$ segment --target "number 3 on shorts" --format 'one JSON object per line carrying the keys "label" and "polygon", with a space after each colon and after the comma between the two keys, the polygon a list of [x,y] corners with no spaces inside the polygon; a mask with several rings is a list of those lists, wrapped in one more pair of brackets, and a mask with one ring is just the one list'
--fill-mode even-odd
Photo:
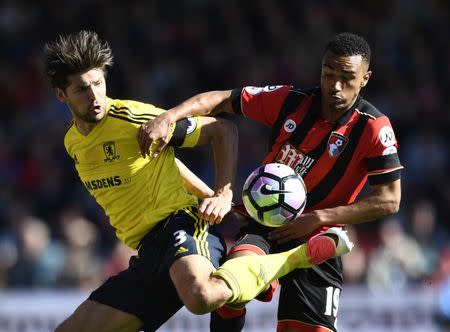
{"label": "number 3 on shorts", "polygon": [[330,286],[326,288],[327,293],[326,306],[324,314],[330,316],[337,317],[338,308],[339,304],[340,289],[339,288],[335,288]]}
{"label": "number 3 on shorts", "polygon": [[183,230],[179,230],[175,232],[174,231],[173,235],[176,241],[174,244],[174,247],[176,247],[180,245],[186,241],[187,239],[186,232]]}

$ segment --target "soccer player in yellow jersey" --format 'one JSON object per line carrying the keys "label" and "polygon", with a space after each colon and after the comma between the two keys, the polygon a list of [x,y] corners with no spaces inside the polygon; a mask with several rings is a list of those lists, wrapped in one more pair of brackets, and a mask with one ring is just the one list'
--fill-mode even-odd
{"label": "soccer player in yellow jersey", "polygon": [[[112,64],[111,48],[93,32],[81,31],[74,34],[63,36],[45,46],[45,70],[59,101],[66,103],[73,117],[73,121],[66,134],[64,142],[67,151],[73,160],[80,179],[106,213],[119,239],[132,248],[138,249],[138,256],[131,258],[129,268],[110,278],[89,296],[72,315],[58,326],[57,331],[81,331],[86,332],[156,330],[184,305],[195,314],[208,313],[224,305],[241,306],[256,296],[274,280],[295,268],[308,267],[336,255],[341,255],[352,249],[348,238],[319,237],[287,252],[248,259],[244,257],[230,260],[220,266],[226,251],[222,238],[214,230],[214,224],[219,223],[231,207],[232,197],[231,185],[236,168],[236,129],[231,122],[208,117],[191,118],[179,121],[170,130],[170,143],[156,155],[151,151],[140,151],[137,136],[140,125],[165,111],[152,105],[135,101],[111,99],[106,96],[105,69]],[[213,146],[216,168],[216,181],[214,194],[199,202],[197,197],[187,192],[175,160],[173,146],[189,147],[210,142]],[[205,193],[194,177],[185,176],[186,187],[192,192]]]}

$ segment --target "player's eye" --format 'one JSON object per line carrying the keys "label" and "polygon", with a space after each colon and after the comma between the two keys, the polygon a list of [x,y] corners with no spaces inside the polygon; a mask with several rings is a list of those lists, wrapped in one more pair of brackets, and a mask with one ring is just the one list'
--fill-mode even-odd
{"label": "player's eye", "polygon": [[83,91],[84,89],[84,87],[78,87],[74,89],[75,94],[76,93],[79,93]]}
{"label": "player's eye", "polygon": [[342,79],[342,81],[347,82],[353,81],[352,80],[356,77],[352,76],[344,76],[340,79]]}

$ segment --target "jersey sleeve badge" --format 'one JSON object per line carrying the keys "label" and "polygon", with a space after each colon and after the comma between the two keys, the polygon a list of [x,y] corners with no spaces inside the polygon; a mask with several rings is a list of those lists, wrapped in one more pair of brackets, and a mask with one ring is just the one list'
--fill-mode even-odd
{"label": "jersey sleeve badge", "polygon": [[194,132],[197,127],[197,122],[194,118],[190,117],[188,119],[187,117],[188,124],[186,132],[186,135],[188,135]]}
{"label": "jersey sleeve badge", "polygon": [[393,129],[389,126],[383,126],[380,130],[378,136],[379,139],[382,145],[386,147],[390,147],[394,145],[395,145],[396,141],[395,135]]}
{"label": "jersey sleeve badge", "polygon": [[262,91],[263,93],[263,88],[261,87],[252,86],[248,86],[244,88],[245,92],[253,96],[259,95]]}

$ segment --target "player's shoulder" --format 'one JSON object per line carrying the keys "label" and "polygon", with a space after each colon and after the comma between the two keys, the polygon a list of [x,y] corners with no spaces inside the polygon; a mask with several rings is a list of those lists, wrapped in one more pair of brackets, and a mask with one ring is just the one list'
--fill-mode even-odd
{"label": "player's shoulder", "polygon": [[283,104],[282,109],[284,108],[288,110],[295,110],[298,105],[305,99],[316,99],[316,97],[320,97],[320,88],[314,87],[316,88],[299,88],[290,86],[288,90],[285,98]]}
{"label": "player's shoulder", "polygon": [[67,127],[65,133],[63,141],[65,147],[68,149],[71,147],[75,139],[76,135],[76,129],[75,122],[72,120]]}
{"label": "player's shoulder", "polygon": [[384,114],[370,102],[361,97],[357,107],[355,109],[360,115],[368,118],[369,122],[376,121],[377,119],[386,118],[387,120],[387,116]]}
{"label": "player's shoulder", "polygon": [[302,96],[305,97],[316,97],[320,96],[320,89],[319,87],[307,88],[300,88],[291,86],[289,90],[289,94]]}
{"label": "player's shoulder", "polygon": [[381,141],[384,146],[388,147],[396,143],[395,138],[394,130],[388,117],[380,111],[373,105],[369,102],[361,98],[362,99],[355,110],[362,116],[368,118],[367,125],[367,134],[371,137],[377,137]]}
{"label": "player's shoulder", "polygon": [[109,107],[120,108],[124,108],[126,107],[131,108],[135,108],[140,107],[146,103],[134,100],[122,99],[117,99],[109,98],[107,99]]}
{"label": "player's shoulder", "polygon": [[67,126],[65,132],[64,138],[65,140],[68,139],[75,129],[76,128],[74,120],[72,119],[68,125]]}
{"label": "player's shoulder", "polygon": [[108,98],[108,106],[109,110],[112,114],[132,116],[140,115],[145,114],[155,116],[155,117],[166,110],[159,108],[152,104],[139,101],[122,99],[114,99]]}

